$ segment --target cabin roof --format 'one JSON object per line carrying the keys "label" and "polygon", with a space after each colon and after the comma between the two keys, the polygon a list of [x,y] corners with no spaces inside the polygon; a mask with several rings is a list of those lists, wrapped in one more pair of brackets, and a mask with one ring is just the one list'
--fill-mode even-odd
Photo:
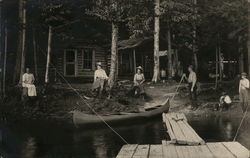
{"label": "cabin roof", "polygon": [[146,42],[147,42],[153,39],[152,37],[142,37],[138,38],[132,38],[125,40],[119,41],[118,44],[118,50],[122,50],[134,48],[139,46],[145,43]]}

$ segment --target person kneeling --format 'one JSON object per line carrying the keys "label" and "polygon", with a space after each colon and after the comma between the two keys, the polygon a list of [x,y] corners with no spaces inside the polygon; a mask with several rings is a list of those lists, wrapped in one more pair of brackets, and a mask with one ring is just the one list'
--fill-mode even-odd
{"label": "person kneeling", "polygon": [[22,77],[22,81],[23,93],[24,91],[23,96],[33,97],[37,96],[36,88],[34,84],[35,79],[33,74],[31,72],[30,74],[30,69],[28,68],[26,68],[26,73],[24,73]]}
{"label": "person kneeling", "polygon": [[136,96],[140,95],[145,94],[145,90],[144,89],[143,84],[145,80],[144,74],[142,73],[143,69],[141,66],[138,66],[136,70],[137,70],[136,74],[134,76],[134,86],[133,91],[134,89],[134,95]]}
{"label": "person kneeling", "polygon": [[230,108],[232,101],[229,95],[227,95],[227,94],[224,90],[222,93],[222,97],[221,95],[220,100],[219,107],[216,109],[219,110],[219,108],[221,112],[223,109],[228,110]]}

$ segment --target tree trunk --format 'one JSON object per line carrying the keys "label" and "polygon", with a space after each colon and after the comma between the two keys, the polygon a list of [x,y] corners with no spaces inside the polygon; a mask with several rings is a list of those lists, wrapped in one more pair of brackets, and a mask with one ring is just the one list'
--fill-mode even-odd
{"label": "tree trunk", "polygon": [[136,51],[137,50],[133,49],[133,61],[134,69],[134,73],[136,73],[136,66],[137,68],[136,59]]}
{"label": "tree trunk", "polygon": [[224,63],[223,62],[221,59],[221,47],[219,42],[218,48],[219,62],[219,71],[220,83],[222,81],[223,77],[223,73],[222,66],[220,66]]}
{"label": "tree trunk", "polygon": [[169,25],[167,37],[168,43],[168,79],[171,80],[172,78],[173,67],[172,64],[173,66],[172,61],[172,53],[171,40],[171,36],[170,27]]}
{"label": "tree trunk", "polygon": [[7,56],[7,52],[8,48],[7,50],[8,46],[8,35],[7,28],[5,25],[5,41],[4,39],[5,43],[4,58],[3,73],[3,97],[7,96],[6,95],[6,66]]}
{"label": "tree trunk", "polygon": [[156,82],[155,83],[159,80],[159,41],[160,25],[159,27],[160,23],[160,18],[159,20],[160,12],[160,0],[155,0],[155,16],[154,33],[154,72],[152,80],[152,82]]}
{"label": "tree trunk", "polygon": [[250,3],[248,3],[248,40],[247,44],[248,52],[248,76],[250,73]]}
{"label": "tree trunk", "polygon": [[23,18],[24,6],[25,0],[19,0],[19,12],[18,10],[19,20],[18,18],[20,27],[18,34],[18,45],[16,57],[16,61],[14,74],[13,79],[13,83],[16,83],[18,81],[21,71],[21,63],[22,49],[22,45],[23,41],[22,43],[23,26],[23,20],[24,22]]}
{"label": "tree trunk", "polygon": [[198,70],[198,66],[197,51],[197,45],[196,41],[197,35],[197,29],[196,24],[197,10],[196,6],[197,4],[197,0],[194,0],[194,21],[195,19],[193,26],[193,49],[192,47],[193,53],[194,62],[195,72],[199,71]]}
{"label": "tree trunk", "polygon": [[239,57],[239,62],[238,60],[239,64],[239,71],[240,73],[244,72],[244,54],[243,54],[241,42],[242,38],[240,35],[238,38],[238,45],[239,45],[238,49]]}
{"label": "tree trunk", "polygon": [[216,74],[215,83],[215,89],[219,88],[218,87],[218,48],[216,45],[216,55],[215,53],[216,57],[216,62],[215,60],[216,66],[216,73],[215,76]]}
{"label": "tree trunk", "polygon": [[109,87],[112,88],[116,80],[116,76],[117,64],[117,51],[118,35],[118,26],[117,24],[113,22],[112,25],[112,37],[111,54],[111,63],[110,70],[109,79],[108,84],[109,82]]}
{"label": "tree trunk", "polygon": [[22,78],[24,71],[25,67],[25,63],[26,59],[25,61],[26,54],[25,50],[26,36],[26,0],[23,0],[23,11],[22,16],[23,14],[22,19],[22,34],[21,49],[21,62],[20,69],[19,84],[23,83],[22,82]]}
{"label": "tree trunk", "polygon": [[34,60],[34,66],[35,74],[35,78],[38,79],[38,75],[37,64],[37,50],[36,41],[35,34],[35,30],[33,27],[33,46]]}
{"label": "tree trunk", "polygon": [[3,21],[2,16],[2,10],[3,0],[0,0],[0,94],[2,94],[2,79],[3,81],[2,74],[2,70],[3,72],[2,67],[2,63],[1,65],[2,61],[2,52],[3,54],[2,46],[3,42],[2,41],[3,36],[2,35],[2,19]]}
{"label": "tree trunk", "polygon": [[52,35],[52,26],[49,26],[48,38],[48,42],[47,57],[46,65],[45,80],[45,84],[48,84],[49,82],[49,72],[50,62],[51,58],[50,60],[51,56],[51,49]]}
{"label": "tree trunk", "polygon": [[243,54],[244,53],[240,52],[239,59],[239,71],[240,73],[244,72],[244,59]]}

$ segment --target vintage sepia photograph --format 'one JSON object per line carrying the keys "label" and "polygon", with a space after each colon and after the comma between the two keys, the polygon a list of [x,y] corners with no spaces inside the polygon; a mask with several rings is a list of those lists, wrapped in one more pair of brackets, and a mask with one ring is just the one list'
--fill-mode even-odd
{"label": "vintage sepia photograph", "polygon": [[0,0],[0,158],[250,158],[250,109],[249,105],[250,89],[250,0]]}

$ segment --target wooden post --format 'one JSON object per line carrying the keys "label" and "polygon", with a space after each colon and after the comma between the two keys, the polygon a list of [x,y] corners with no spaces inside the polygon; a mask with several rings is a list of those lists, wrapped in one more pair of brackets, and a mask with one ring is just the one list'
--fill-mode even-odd
{"label": "wooden post", "polygon": [[133,49],[133,55],[134,69],[134,73],[136,73],[136,66],[137,68],[136,61],[136,56],[135,52],[136,54],[135,49]]}
{"label": "wooden post", "polygon": [[49,80],[49,69],[50,63],[51,49],[52,34],[52,26],[49,26],[48,40],[48,44],[47,57],[46,67],[45,78],[45,84],[48,84]]}

